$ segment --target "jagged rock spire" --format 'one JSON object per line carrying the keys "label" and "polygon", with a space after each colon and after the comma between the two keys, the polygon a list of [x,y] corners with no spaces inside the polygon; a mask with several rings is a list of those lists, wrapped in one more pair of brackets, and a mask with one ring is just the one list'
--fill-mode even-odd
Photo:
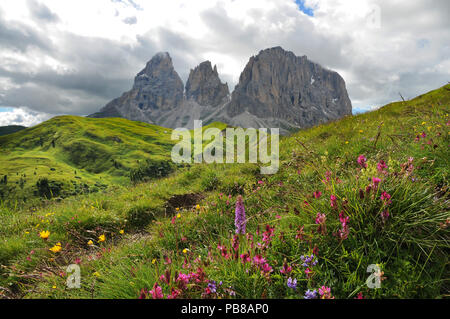
{"label": "jagged rock spire", "polygon": [[218,75],[216,64],[213,69],[210,61],[201,62],[194,70],[191,70],[186,86],[186,98],[191,99],[202,105],[209,105],[216,106],[222,103],[229,93],[228,85],[222,83]]}

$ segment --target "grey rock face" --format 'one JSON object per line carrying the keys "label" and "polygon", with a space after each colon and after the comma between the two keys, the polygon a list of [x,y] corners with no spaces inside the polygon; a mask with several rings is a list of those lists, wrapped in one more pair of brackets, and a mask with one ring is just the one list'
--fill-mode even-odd
{"label": "grey rock face", "polygon": [[145,68],[136,75],[133,87],[130,91],[126,92],[119,98],[113,100],[97,113],[90,115],[92,117],[103,117],[120,116],[128,119],[154,123],[153,119],[157,117],[162,113],[178,107],[182,105],[184,100],[184,86],[182,81],[177,73],[174,69],[170,55],[166,52],[162,53],[157,53],[147,64]]}
{"label": "grey rock face", "polygon": [[137,74],[132,90],[107,104],[99,113],[95,113],[90,117],[110,117],[117,116],[173,128],[182,127],[192,128],[195,120],[203,120],[204,124],[219,121],[235,126],[261,128],[259,127],[279,128],[282,135],[292,129],[308,127],[351,114],[352,106],[346,90],[345,83],[340,75],[308,60],[306,56],[299,57],[279,47],[262,50],[257,56],[251,57],[240,77],[239,83],[230,97],[227,84],[221,82],[216,67],[212,68],[210,61],[205,61],[191,71],[186,86],[185,96],[183,93],[183,83],[174,69],[169,53],[160,53],[154,56],[142,71]]}
{"label": "grey rock face", "polygon": [[184,85],[178,74],[174,69],[170,55],[167,53],[158,53],[149,61],[144,69],[136,75],[134,83],[133,90],[138,90],[139,94],[137,96],[138,107],[143,110],[152,109],[158,109],[165,110],[177,107],[182,104],[183,100]]}
{"label": "grey rock face", "polygon": [[213,69],[210,61],[204,61],[193,70],[192,69],[186,84],[186,98],[196,101],[199,105],[206,106],[217,106],[225,101],[229,94],[228,85],[222,83],[218,75],[216,65]]}
{"label": "grey rock face", "polygon": [[279,47],[262,50],[257,56],[251,57],[240,77],[239,83],[233,92],[231,102],[227,107],[227,115],[231,118],[236,118],[247,112],[261,119],[279,120],[280,125],[295,128],[312,126],[324,121],[333,120],[351,114],[352,106],[346,90],[345,83],[338,73],[324,69],[319,65],[308,60],[306,56],[298,57],[291,52],[286,51]]}

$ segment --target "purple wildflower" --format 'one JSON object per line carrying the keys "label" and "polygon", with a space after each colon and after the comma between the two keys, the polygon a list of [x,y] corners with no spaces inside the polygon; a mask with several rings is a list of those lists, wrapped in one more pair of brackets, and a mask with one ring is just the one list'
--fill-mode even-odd
{"label": "purple wildflower", "polygon": [[215,281],[211,281],[209,282],[207,287],[209,288],[210,293],[216,293],[217,289],[216,283]]}
{"label": "purple wildflower", "polygon": [[317,297],[317,292],[314,288],[314,290],[308,290],[305,292],[304,299],[316,299]]}
{"label": "purple wildflower", "polygon": [[303,256],[303,255],[300,257],[303,262],[302,266],[306,268],[311,266],[315,266],[317,263],[318,262],[315,255],[313,254],[309,255],[311,256]]}
{"label": "purple wildflower", "polygon": [[292,279],[290,276],[287,281],[287,286],[290,288],[295,290],[297,287],[297,279]]}
{"label": "purple wildflower", "polygon": [[245,210],[243,202],[243,198],[240,194],[237,198],[236,205],[235,214],[235,218],[236,234],[245,234],[246,232],[246,219]]}

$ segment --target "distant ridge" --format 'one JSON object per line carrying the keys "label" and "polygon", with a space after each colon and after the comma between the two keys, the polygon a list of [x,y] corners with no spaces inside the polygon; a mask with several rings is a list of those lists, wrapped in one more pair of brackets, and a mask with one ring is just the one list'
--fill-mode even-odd
{"label": "distant ridge", "polygon": [[6,135],[21,131],[22,130],[27,128],[25,126],[15,125],[10,125],[8,126],[1,126],[0,129],[0,136]]}

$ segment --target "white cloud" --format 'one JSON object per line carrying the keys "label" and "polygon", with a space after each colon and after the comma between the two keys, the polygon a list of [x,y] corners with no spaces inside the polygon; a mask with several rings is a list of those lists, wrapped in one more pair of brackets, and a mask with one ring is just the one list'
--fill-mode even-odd
{"label": "white cloud", "polygon": [[142,0],[45,0],[1,0],[0,5],[0,105],[19,106],[50,114],[72,114],[81,115],[95,112],[111,99],[120,95],[131,87],[134,76],[157,51],[168,51],[172,56],[176,70],[185,82],[191,68],[207,59],[218,66],[219,74],[232,90],[250,56],[266,48],[279,45],[299,55],[307,55],[310,59],[338,72],[345,78],[354,109],[367,110],[399,98],[398,92],[409,98],[445,84],[450,80],[450,21],[449,16],[450,2],[446,0],[435,0],[431,6],[428,0],[409,1],[405,0],[388,1],[378,0],[305,0],[305,5],[314,9],[314,17],[309,17],[299,10],[294,0],[197,0],[150,1]]}
{"label": "white cloud", "polygon": [[23,107],[24,108],[6,108],[5,107],[6,111],[0,111],[0,126],[15,125],[20,125],[24,126],[29,127],[36,125],[42,122],[47,120],[53,116],[45,113],[33,111],[27,108]]}

